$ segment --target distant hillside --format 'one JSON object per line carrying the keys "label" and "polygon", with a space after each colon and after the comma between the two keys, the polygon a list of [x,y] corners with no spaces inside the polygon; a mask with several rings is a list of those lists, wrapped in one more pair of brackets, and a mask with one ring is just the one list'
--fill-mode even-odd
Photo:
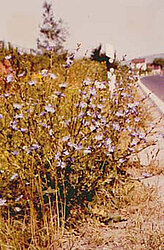
{"label": "distant hillside", "polygon": [[[158,53],[160,54],[155,54],[141,57],[137,58],[136,56],[136,59],[143,58],[145,58],[147,63],[152,63],[155,58],[164,58],[164,53]],[[128,60],[124,62],[122,62],[122,65],[129,65],[130,64],[132,59],[130,60]]]}
{"label": "distant hillside", "polygon": [[158,53],[160,54],[156,54],[143,57],[144,59],[145,57],[146,61],[152,63],[155,58],[164,58],[164,53]]}

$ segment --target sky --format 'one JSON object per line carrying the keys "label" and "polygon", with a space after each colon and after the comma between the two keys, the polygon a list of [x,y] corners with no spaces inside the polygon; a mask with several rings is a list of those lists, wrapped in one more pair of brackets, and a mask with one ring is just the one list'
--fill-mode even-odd
{"label": "sky", "polygon": [[[90,55],[90,51],[101,43],[104,47],[106,43],[111,43],[116,50],[118,57],[121,57],[127,53],[127,58],[140,57],[164,52],[164,34],[163,30],[164,24],[164,0],[51,0],[54,8],[54,16],[56,20],[63,18],[64,26],[68,31],[69,33],[65,47],[71,50],[76,49],[77,43],[81,43],[81,48],[78,56],[85,54]],[[41,24],[41,20],[43,8],[42,8],[44,0],[0,0],[0,40],[8,41],[14,44],[28,48],[36,48],[36,42],[39,32],[39,24]]]}

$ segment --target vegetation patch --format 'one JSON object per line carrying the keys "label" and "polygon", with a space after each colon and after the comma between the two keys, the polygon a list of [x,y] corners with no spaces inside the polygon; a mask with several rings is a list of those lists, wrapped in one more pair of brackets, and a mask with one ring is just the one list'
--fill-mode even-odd
{"label": "vegetation patch", "polygon": [[[110,74],[115,80],[115,89],[112,93],[110,87],[111,80],[107,81],[106,74],[106,67],[104,63],[94,62],[89,59],[75,60],[69,55],[66,61],[54,62],[51,69],[47,68],[40,71],[31,71],[27,74],[12,75],[12,77],[4,76],[0,89],[1,93],[0,106],[0,204],[1,211],[0,222],[1,246],[19,249],[20,241],[23,249],[56,249],[64,239],[60,236],[66,234],[66,230],[72,230],[84,220],[85,216],[97,220],[105,225],[112,223],[128,221],[122,212],[129,204],[129,198],[133,199],[135,186],[131,180],[128,171],[134,164],[132,157],[144,148],[153,144],[145,138],[147,134],[145,123],[146,116],[143,118],[143,103],[139,96],[137,83],[130,70],[119,67],[115,70],[111,69]],[[95,237],[92,242],[96,241]]]}

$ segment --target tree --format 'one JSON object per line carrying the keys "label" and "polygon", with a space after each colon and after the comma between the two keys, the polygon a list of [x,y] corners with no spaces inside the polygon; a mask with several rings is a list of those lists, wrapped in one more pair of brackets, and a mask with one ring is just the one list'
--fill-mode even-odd
{"label": "tree", "polygon": [[114,60],[111,64],[109,61],[109,57],[106,54],[101,52],[102,47],[101,43],[97,48],[93,49],[91,53],[90,59],[96,61],[102,62],[106,62],[107,69],[109,72],[110,68],[116,68],[118,67],[118,63],[116,61],[116,53],[115,56]]}
{"label": "tree", "polygon": [[101,51],[102,47],[101,43],[99,46],[92,50],[90,58],[91,59],[95,61],[99,61],[99,62],[103,61],[104,58],[101,58],[104,57],[105,55],[104,53],[103,56],[102,55]]}
{"label": "tree", "polygon": [[55,21],[53,12],[53,8],[52,3],[48,3],[46,0],[43,5],[43,22],[41,26],[40,27],[40,35],[38,39],[37,40],[37,47],[44,53],[46,53],[48,51],[53,50],[53,52],[60,53],[63,51],[63,44],[66,40],[67,31],[61,26],[63,26],[63,22],[60,18],[58,21]]}
{"label": "tree", "polygon": [[164,66],[164,58],[156,58],[153,60],[153,64],[157,66],[160,66],[162,69]]}

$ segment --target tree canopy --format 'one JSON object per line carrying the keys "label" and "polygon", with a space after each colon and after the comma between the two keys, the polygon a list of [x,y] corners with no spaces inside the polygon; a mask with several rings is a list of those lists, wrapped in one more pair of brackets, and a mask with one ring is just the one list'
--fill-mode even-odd
{"label": "tree canopy", "polygon": [[[101,43],[99,46],[92,50],[90,58],[92,60],[102,62],[106,62],[107,70],[109,71],[110,68],[117,68],[118,64],[116,61],[116,58],[114,60],[111,64],[109,60],[110,58],[103,52],[101,52],[102,48],[102,47]],[[114,56],[116,57],[116,55]]]}
{"label": "tree canopy", "polygon": [[153,64],[157,66],[161,66],[162,69],[164,66],[164,58],[156,58],[153,60]]}

